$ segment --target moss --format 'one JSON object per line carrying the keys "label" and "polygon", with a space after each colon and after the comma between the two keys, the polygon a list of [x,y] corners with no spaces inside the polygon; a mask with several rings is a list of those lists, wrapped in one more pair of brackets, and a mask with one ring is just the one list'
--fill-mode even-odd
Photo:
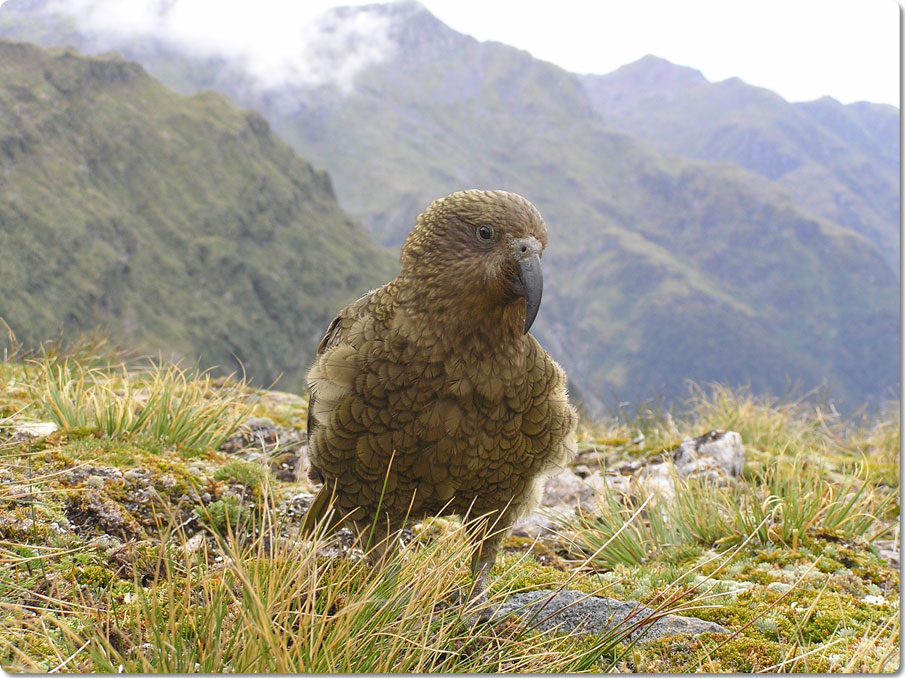
{"label": "moss", "polygon": [[535,560],[540,564],[546,567],[551,567],[560,570],[565,570],[569,569],[568,564],[551,546],[543,541],[525,537],[521,537],[509,536],[504,539],[502,546],[504,550],[519,553],[530,551]]}
{"label": "moss", "polygon": [[267,473],[266,469],[261,465],[256,463],[239,460],[235,460],[224,465],[217,469],[213,476],[215,480],[233,482],[240,484],[251,490],[259,490],[266,477]]}
{"label": "moss", "polygon": [[755,555],[755,562],[762,563],[769,563],[778,567],[782,567],[812,560],[809,556],[800,551],[794,551],[783,548],[771,548],[766,550],[760,551]]}
{"label": "moss", "polygon": [[621,447],[630,443],[632,439],[625,437],[606,437],[593,440],[593,445],[588,445],[588,447],[593,449],[597,445],[605,447]]}
{"label": "moss", "polygon": [[233,496],[228,496],[213,502],[205,507],[195,507],[194,513],[202,523],[213,531],[221,534],[226,533],[228,525],[230,530],[235,531],[238,525],[244,520],[248,513],[246,508],[239,499]]}
{"label": "moss", "polygon": [[512,590],[531,590],[555,588],[568,582],[569,587],[583,592],[605,596],[604,590],[608,585],[593,575],[584,575],[574,576],[574,572],[562,571],[539,563],[533,556],[503,551],[500,555],[491,573],[494,578],[490,582],[489,587],[491,591]]}
{"label": "moss", "polygon": [[251,411],[250,416],[269,418],[275,425],[289,427],[303,430],[307,430],[307,420],[308,402],[306,397],[288,393],[277,393],[270,391],[259,391],[260,400]]}
{"label": "moss", "polygon": [[636,648],[631,654],[633,671],[648,673],[684,673],[695,672],[724,673],[749,673],[766,669],[783,661],[785,649],[781,643],[743,637],[736,637],[726,642],[726,635],[706,633],[694,639],[673,636],[659,639],[641,648]]}
{"label": "moss", "polygon": [[763,569],[752,563],[745,565],[738,575],[739,579],[759,585],[766,585],[771,583],[776,580],[776,575],[770,570]]}
{"label": "moss", "polygon": [[34,544],[44,544],[55,534],[51,525],[51,521],[47,520],[47,511],[45,506],[33,505],[23,506],[19,505],[14,508],[0,511],[0,538],[16,542]]}
{"label": "moss", "polygon": [[679,438],[673,438],[663,442],[659,442],[649,445],[645,444],[640,451],[640,455],[650,460],[660,457],[665,459],[671,457],[671,453],[681,445],[683,439]]}
{"label": "moss", "polygon": [[[7,582],[0,576],[0,600],[22,602],[20,589],[9,590],[11,581],[26,590],[96,607],[104,619],[138,610],[141,595],[163,601],[168,585],[178,586],[184,561],[174,543],[157,543],[159,522],[205,527],[223,535],[228,524],[233,530],[261,509],[243,507],[237,485],[262,487],[266,468],[211,449],[190,460],[185,450],[136,438],[116,441],[91,434],[80,436],[66,432],[37,447],[28,442],[9,448],[3,486],[25,485],[29,470],[20,454],[32,448],[29,461],[32,477],[48,476],[32,487],[43,499],[34,505],[12,501],[0,502],[0,531],[18,544],[9,552],[18,560]],[[518,589],[550,589],[563,586],[603,596],[651,603],[671,586],[715,585],[706,607],[688,612],[741,633],[721,648],[726,637],[672,638],[634,647],[618,666],[622,670],[677,671],[698,670],[739,671],[761,669],[832,641],[837,655],[852,656],[862,636],[875,632],[897,610],[861,600],[869,595],[892,601],[898,596],[899,576],[866,542],[815,532],[795,552],[781,545],[743,549],[727,563],[728,553],[694,544],[669,543],[636,567],[619,566],[601,576],[570,570],[575,565],[560,557],[560,543],[508,537],[490,578],[491,592],[502,595]],[[414,525],[417,543],[426,546],[462,525],[456,518],[439,518]],[[304,411],[304,400],[260,393],[256,412],[277,421],[269,407],[281,408],[290,419]],[[324,558],[321,576],[328,585],[353,565],[342,558]],[[34,652],[34,661],[58,660],[43,647],[1,635],[9,632],[0,628],[0,636]],[[819,651],[793,665],[798,670],[826,667],[825,654]],[[564,651],[579,652],[591,639],[564,639]],[[274,477],[268,485],[286,496],[297,487]],[[264,557],[258,561],[262,572],[280,572],[283,565]],[[607,670],[617,655],[596,656],[594,670]],[[594,452],[605,461],[629,455],[624,449]],[[647,436],[652,449],[670,437],[661,432]],[[464,558],[455,575],[468,582],[468,564]],[[222,542],[209,538],[214,557]],[[608,438],[602,426],[594,437]],[[65,549],[78,549],[74,554],[58,555]],[[227,567],[211,577],[227,576]],[[272,585],[262,574],[261,584]]]}
{"label": "moss", "polygon": [[843,565],[839,562],[831,558],[823,557],[816,561],[815,566],[818,570],[824,573],[832,573],[843,568]]}
{"label": "moss", "polygon": [[677,545],[664,547],[659,554],[655,556],[654,561],[660,561],[675,566],[680,566],[689,565],[697,561],[703,552],[703,547],[697,544],[681,544]]}
{"label": "moss", "polygon": [[792,592],[783,602],[783,606],[790,618],[794,620],[795,627],[805,641],[811,643],[819,643],[828,642],[840,629],[850,629],[857,637],[861,637],[872,625],[884,620],[888,611],[882,607],[863,602],[856,598],[833,591],[798,590]]}
{"label": "moss", "polygon": [[95,588],[102,588],[107,586],[114,578],[114,574],[110,569],[96,565],[88,565],[90,566],[76,568],[73,573],[74,577],[79,584],[83,586]]}
{"label": "moss", "polygon": [[858,578],[880,587],[884,590],[898,590],[900,584],[899,571],[891,568],[887,563],[882,565],[874,563],[863,567],[856,567],[851,570],[853,575]]}
{"label": "moss", "polygon": [[73,441],[82,439],[91,436],[97,437],[98,431],[96,427],[90,426],[81,426],[73,428],[65,429],[63,432],[69,441]]}

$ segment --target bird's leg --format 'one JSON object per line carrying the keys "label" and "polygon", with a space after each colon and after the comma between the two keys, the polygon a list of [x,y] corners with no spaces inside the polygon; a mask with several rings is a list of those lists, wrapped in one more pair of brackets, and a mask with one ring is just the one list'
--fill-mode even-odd
{"label": "bird's leg", "polygon": [[371,569],[373,574],[379,577],[381,581],[375,592],[376,596],[374,602],[385,604],[398,585],[401,568],[401,563],[393,560],[392,556],[399,542],[402,530],[386,524],[374,523],[370,521],[359,521],[354,522],[361,548],[365,550],[364,559]]}
{"label": "bird's leg", "polygon": [[486,598],[485,590],[488,576],[498,554],[502,539],[502,535],[493,535],[479,541],[474,550],[472,558],[472,568],[473,582],[468,602],[480,602]]}
{"label": "bird's leg", "polygon": [[381,527],[379,522],[355,520],[354,524],[358,535],[358,541],[361,547],[365,552],[365,559],[368,564],[375,568],[383,565],[397,545],[401,530],[391,528],[388,524]]}
{"label": "bird's leg", "polygon": [[473,544],[473,550],[471,567],[473,578],[471,589],[467,596],[463,596],[463,602],[472,605],[479,605],[486,600],[486,585],[490,570],[495,562],[500,549],[502,540],[506,530],[499,527],[500,520],[492,516],[466,522],[466,532]]}

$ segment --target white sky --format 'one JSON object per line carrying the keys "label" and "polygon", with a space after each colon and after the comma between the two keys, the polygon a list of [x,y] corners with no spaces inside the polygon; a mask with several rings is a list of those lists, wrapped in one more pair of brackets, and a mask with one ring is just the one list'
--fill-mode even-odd
{"label": "white sky", "polygon": [[[899,104],[900,68],[899,34],[900,6],[891,0],[420,0],[434,15],[453,28],[482,40],[494,40],[518,47],[574,72],[606,73],[649,53],[699,70],[712,82],[735,76],[751,84],[769,88],[790,101],[812,100],[828,94],[845,103],[860,100]],[[329,5],[366,4],[360,0],[177,0],[165,23],[165,31],[186,37],[198,47],[215,43],[241,49],[252,60],[265,66],[283,60],[283,55],[299,52],[300,28]],[[52,0],[80,15],[90,14],[93,23],[139,31],[148,25],[160,0]],[[360,36],[375,33],[365,24],[347,45],[362,52]]]}
{"label": "white sky", "polygon": [[699,70],[712,82],[736,76],[749,83],[771,89],[790,101],[807,101],[827,94],[845,103],[866,100],[899,105],[900,69],[900,6],[893,0],[550,0],[532,2],[528,0],[421,0],[424,5],[449,26],[483,40],[495,40],[513,45],[574,72],[606,73],[649,53]]}

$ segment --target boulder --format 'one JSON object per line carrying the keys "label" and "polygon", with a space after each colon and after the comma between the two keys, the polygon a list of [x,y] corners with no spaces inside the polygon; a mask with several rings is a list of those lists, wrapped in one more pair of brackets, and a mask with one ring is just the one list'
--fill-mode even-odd
{"label": "boulder", "polygon": [[490,619],[500,619],[512,614],[518,615],[530,626],[540,631],[566,633],[582,635],[595,634],[622,626],[626,629],[633,628],[627,639],[648,642],[662,637],[674,635],[693,636],[706,632],[717,633],[730,633],[727,629],[718,624],[691,617],[667,614],[652,622],[639,627],[639,623],[653,615],[655,611],[638,603],[599,597],[573,590],[554,591],[542,590],[516,594],[493,612]]}
{"label": "boulder", "polygon": [[745,451],[741,437],[737,432],[714,430],[696,438],[686,438],[673,453],[673,462],[680,475],[687,476],[703,471],[719,470],[733,477],[737,477],[741,473],[745,459]]}
{"label": "boulder", "polygon": [[643,466],[636,471],[635,476],[640,487],[649,492],[671,497],[675,493],[673,478],[674,472],[683,477],[705,477],[709,482],[724,483],[730,478],[738,477],[744,465],[745,451],[741,437],[737,432],[715,430],[695,438],[687,438],[672,452],[670,460]]}
{"label": "boulder", "polygon": [[547,478],[545,484],[540,506],[544,507],[575,506],[586,503],[596,494],[595,488],[573,472],[569,467]]}

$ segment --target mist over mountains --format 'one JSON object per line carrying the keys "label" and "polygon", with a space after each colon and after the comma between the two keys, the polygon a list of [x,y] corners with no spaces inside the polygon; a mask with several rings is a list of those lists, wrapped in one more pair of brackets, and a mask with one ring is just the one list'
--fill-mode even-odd
{"label": "mist over mountains", "polygon": [[[898,109],[867,103],[844,105],[830,99],[794,104],[735,79],[712,84],[695,71],[650,56],[607,75],[576,75],[507,45],[479,41],[451,30],[415,1],[332,10],[307,26],[306,41],[282,51],[270,69],[242,46],[210,45],[166,28],[173,3],[161,3],[150,20],[125,32],[102,20],[104,3],[66,5],[44,0],[10,0],[0,8],[0,35],[50,46],[69,44],[90,55],[114,49],[178,92],[219,91],[240,106],[259,111],[278,135],[310,162],[329,171],[340,208],[362,223],[381,246],[398,247],[419,212],[434,198],[467,187],[501,188],[522,193],[538,206],[547,221],[551,241],[545,259],[545,297],[536,326],[537,337],[566,368],[574,389],[592,412],[618,400],[685,395],[687,379],[750,385],[756,392],[782,393],[795,381],[805,390],[827,381],[836,400],[850,407],[898,393],[899,262]],[[268,377],[290,359],[297,374],[300,345],[324,328],[279,320],[305,299],[318,299],[317,322],[328,304],[308,280],[289,277],[273,283],[273,298],[296,300],[282,305],[260,353]],[[332,281],[357,265],[341,256],[319,280],[320,290],[333,288],[330,304],[350,300],[393,271],[385,263],[334,288]],[[266,229],[272,217],[263,209],[242,244],[267,269]],[[182,348],[211,362],[222,358],[196,322]],[[310,228],[328,238],[335,222],[306,219],[298,234]],[[377,244],[360,242],[356,259],[382,261]],[[135,218],[135,233],[145,230],[142,211],[126,200],[117,207]],[[217,144],[215,135],[185,142],[201,156]],[[233,302],[238,324],[256,302],[250,297]],[[87,319],[103,292],[75,307]],[[65,221],[60,214],[47,217],[48,236]],[[249,322],[239,354],[253,344],[254,326]],[[232,207],[218,193],[210,198],[226,215]],[[292,246],[310,266],[302,235]],[[25,159],[5,156],[2,164],[20,170]],[[70,266],[94,267],[92,259],[74,257]],[[130,126],[150,125],[139,110]],[[72,203],[67,215],[95,209]],[[104,95],[111,106],[129,91]],[[34,290],[31,281],[16,279],[29,296]],[[127,313],[127,303],[109,312],[115,317]],[[29,303],[54,304],[51,294]],[[106,238],[86,221],[85,231]],[[21,121],[4,133],[20,134]],[[141,284],[155,287],[153,275]]]}

